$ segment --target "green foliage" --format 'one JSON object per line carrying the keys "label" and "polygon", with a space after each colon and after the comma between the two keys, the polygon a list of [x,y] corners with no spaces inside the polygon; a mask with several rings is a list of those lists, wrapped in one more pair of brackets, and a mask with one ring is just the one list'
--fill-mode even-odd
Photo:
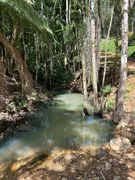
{"label": "green foliage", "polygon": [[115,103],[115,101],[113,100],[109,100],[106,105],[107,112],[108,111],[110,112],[113,111]]}
{"label": "green foliage", "polygon": [[8,105],[7,103],[6,110],[8,112],[15,112],[19,111],[24,108],[26,108],[27,110],[28,104],[28,103],[26,99],[21,97],[22,96],[18,95],[12,100],[14,101],[11,101]]}
{"label": "green foliage", "polygon": [[128,75],[134,75],[135,77],[135,71],[133,70],[128,70]]}
{"label": "green foliage", "polygon": [[69,81],[70,83],[73,78],[73,75],[70,69],[66,69],[66,68],[61,66],[57,66],[57,68],[56,66],[53,74],[53,83],[54,87],[57,87],[57,89],[65,88],[69,85]]}
{"label": "green foliage", "polygon": [[133,34],[129,34],[129,38],[128,42],[129,46],[134,46],[135,44],[135,35]]}
{"label": "green foliage", "polygon": [[108,85],[103,87],[103,91],[102,91],[105,96],[111,93],[112,89],[111,85]]}
{"label": "green foliage", "polygon": [[[116,52],[115,39],[113,38],[109,40],[108,45],[107,51],[110,52],[115,53]],[[129,44],[128,51],[128,57],[134,57],[135,59],[135,52],[134,54],[135,50],[135,44]],[[106,43],[105,40],[106,39],[102,40],[101,45],[101,50],[104,51],[105,51],[105,47]],[[119,55],[121,54],[121,50],[120,52],[121,46],[121,42],[119,39]],[[128,35],[131,36],[133,39],[135,43],[135,37],[130,34]]]}
{"label": "green foliage", "polygon": [[[110,39],[108,43],[107,51],[110,52],[111,52],[115,53],[116,49],[116,48],[115,44],[114,39]],[[102,40],[101,46],[101,50],[105,51],[106,45],[106,40],[104,40],[106,39]]]}
{"label": "green foliage", "polygon": [[129,92],[133,90],[134,89],[134,85],[129,85],[131,86],[126,87],[126,91]]}
{"label": "green foliage", "polygon": [[16,105],[17,107],[18,112],[19,111],[24,108],[26,108],[27,110],[28,104],[27,100],[22,100],[22,101],[17,103]]}
{"label": "green foliage", "polygon": [[27,24],[30,24],[41,32],[47,33],[49,35],[51,34],[52,36],[52,32],[47,23],[38,13],[38,12],[35,11],[32,6],[31,6],[27,3],[25,1],[19,0],[0,0],[0,8],[1,6],[2,10],[7,11],[13,15],[15,18],[15,16],[19,17],[16,19],[21,19],[27,21]]}
{"label": "green foliage", "polygon": [[135,45],[133,46],[129,46],[128,49],[128,57],[130,57],[135,58]]}
{"label": "green foliage", "polygon": [[126,92],[124,95],[125,100],[126,98],[127,100],[129,96]]}

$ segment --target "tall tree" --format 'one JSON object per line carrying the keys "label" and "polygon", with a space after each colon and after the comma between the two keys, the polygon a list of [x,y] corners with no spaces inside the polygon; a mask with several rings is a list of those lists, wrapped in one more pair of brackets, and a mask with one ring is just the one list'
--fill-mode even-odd
{"label": "tall tree", "polygon": [[96,112],[98,108],[98,94],[97,79],[97,70],[96,55],[96,41],[95,37],[96,39],[95,24],[95,2],[94,0],[90,0],[90,14],[91,30],[91,38],[92,48],[92,52],[91,57],[92,55],[92,82],[93,86],[94,100],[94,105]]}
{"label": "tall tree", "polygon": [[107,35],[106,40],[105,54],[104,67],[103,76],[101,90],[102,88],[101,95],[101,111],[103,114],[103,109],[104,103],[103,105],[104,99],[103,89],[104,87],[106,74],[107,60],[107,51],[108,43],[110,35],[110,34],[112,23],[114,10],[114,6],[113,5],[111,13],[111,17],[109,26]]}
{"label": "tall tree", "polygon": [[19,51],[17,46],[17,49],[14,45],[15,43],[18,26],[18,23],[22,23],[23,21],[23,24],[29,23],[30,25],[27,29],[32,27],[36,29],[33,29],[41,33],[42,33],[43,36],[46,37],[51,34],[52,34],[52,32],[47,24],[47,23],[40,15],[40,14],[35,11],[32,6],[30,6],[27,2],[23,1],[11,0],[13,1],[7,0],[0,0],[0,9],[4,10],[2,11],[4,12],[8,12],[8,13],[14,20],[17,19],[17,22],[15,23],[13,35],[12,42],[10,42],[10,38],[0,30],[0,39],[1,43],[5,46],[7,50],[11,55],[14,59],[16,63],[16,65],[18,69],[22,85],[22,93],[25,94],[23,93],[31,94],[33,85],[32,80],[32,76],[29,71],[29,69],[26,63],[23,59],[20,52]]}
{"label": "tall tree", "polygon": [[123,5],[122,12],[123,16],[122,23],[122,47],[121,64],[121,70],[120,81],[117,93],[116,103],[116,107],[113,115],[113,120],[115,123],[119,123],[119,122],[122,118],[124,114],[124,94],[126,86],[127,72],[127,61],[128,45],[128,2],[129,4],[128,0],[123,0]]}

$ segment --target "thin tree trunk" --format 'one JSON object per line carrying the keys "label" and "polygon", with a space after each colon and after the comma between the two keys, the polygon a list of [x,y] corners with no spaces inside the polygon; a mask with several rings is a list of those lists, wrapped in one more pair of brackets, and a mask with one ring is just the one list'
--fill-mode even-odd
{"label": "thin tree trunk", "polygon": [[106,73],[107,59],[107,53],[108,43],[110,35],[110,32],[112,24],[113,17],[114,11],[114,7],[112,7],[111,16],[110,23],[107,36],[106,39],[105,55],[104,67],[103,76],[102,82],[101,95],[101,111],[103,114],[103,109],[104,103],[103,105],[104,99],[103,88],[104,88]]}
{"label": "thin tree trunk", "polygon": [[[81,58],[82,60],[82,64],[83,78],[83,84],[82,82],[83,86],[83,90],[84,98],[86,101],[88,99],[87,84],[87,69],[86,66],[87,68],[86,58],[89,58],[85,56],[87,55],[87,50],[86,50],[88,47],[88,43],[87,42],[88,40],[86,35],[86,38],[84,33],[84,38],[82,52]],[[86,19],[86,12],[82,9],[83,20],[84,26],[85,28],[87,20]],[[87,31],[86,32],[87,34]]]}
{"label": "thin tree trunk", "polygon": [[129,0],[129,4],[130,8],[134,8],[133,7],[135,3],[135,0]]}
{"label": "thin tree trunk", "polygon": [[106,42],[105,55],[104,68],[103,74],[102,87],[103,89],[105,82],[106,70],[107,56],[107,50],[108,44],[110,33],[111,28],[112,24],[113,17],[114,11],[114,6],[112,9],[111,16],[110,23],[107,36],[106,38]]}
{"label": "thin tree trunk", "polygon": [[8,95],[8,90],[7,92],[8,88],[7,90],[6,80],[4,74],[4,66],[2,61],[4,60],[0,57],[0,110],[2,105],[1,103],[3,103],[1,101],[3,98],[4,102],[7,95]]}
{"label": "thin tree trunk", "polygon": [[69,15],[68,13],[69,25],[71,22],[71,0],[69,0]]}
{"label": "thin tree trunk", "polygon": [[86,57],[87,71],[87,77],[88,81],[87,86],[89,87],[91,83],[91,77],[92,71],[91,73],[92,69],[92,58],[90,54],[91,54],[92,50],[91,35],[91,28],[90,21],[90,17],[88,17],[87,22],[87,38],[86,36],[87,40],[87,45],[86,49],[87,47]]}
{"label": "thin tree trunk", "polygon": [[[17,37],[18,27],[18,22],[16,22],[14,26],[14,28],[12,36],[12,42],[11,42],[14,47]],[[13,68],[14,60],[12,56],[11,55],[10,63],[9,61],[10,65],[9,69],[10,67],[9,71],[10,70]]]}
{"label": "thin tree trunk", "polygon": [[94,101],[94,108],[96,112],[99,108],[98,105],[98,95],[97,80],[97,74],[96,59],[95,47],[96,49],[95,44],[96,46],[95,34],[96,36],[95,29],[95,23],[94,10],[95,2],[96,1],[92,0],[90,2],[90,15],[91,27],[91,31],[92,47],[92,81],[93,85]]}
{"label": "thin tree trunk", "polygon": [[82,63],[83,77],[83,88],[84,98],[86,101],[88,97],[87,86],[87,81],[86,80],[87,78],[86,65],[85,55],[83,51],[82,58]]}
{"label": "thin tree trunk", "polygon": [[[9,66],[8,55],[6,47],[4,45],[3,53],[4,51],[3,56],[3,63],[5,67],[5,74],[9,72]],[[4,26],[5,23],[5,19],[4,10],[2,13],[2,22]],[[5,37],[5,29],[3,26],[3,30],[2,33]]]}
{"label": "thin tree trunk", "polygon": [[97,82],[98,80],[98,72],[100,64],[100,50],[101,36],[101,25],[100,20],[101,22],[100,7],[101,9],[100,4],[100,0],[97,0],[97,7],[98,11],[97,16],[96,31],[96,54],[97,68]]}
{"label": "thin tree trunk", "polygon": [[53,19],[55,15],[56,6],[57,2],[57,0],[54,2],[53,13],[52,12],[53,15]]}
{"label": "thin tree trunk", "polygon": [[53,49],[52,44],[49,44],[49,48],[50,58],[50,84],[49,85],[51,89],[52,84],[53,70]]}
{"label": "thin tree trunk", "polygon": [[115,123],[119,123],[122,118],[123,118],[124,114],[124,94],[126,86],[127,72],[127,62],[128,46],[128,0],[123,0],[123,12],[122,29],[122,48],[121,65],[121,70],[120,81],[117,94],[116,102],[116,106],[113,116],[113,120]]}
{"label": "thin tree trunk", "polygon": [[59,0],[59,9],[60,19],[62,19],[62,0]]}
{"label": "thin tree trunk", "polygon": [[69,23],[69,0],[66,0],[66,25],[70,24]]}
{"label": "thin tree trunk", "polygon": [[23,32],[23,45],[24,55],[23,59],[24,59],[26,64],[28,58],[27,55],[28,57],[27,52],[27,48],[25,43],[24,34]]}
{"label": "thin tree trunk", "polygon": [[39,52],[40,54],[39,49],[39,43],[37,34],[35,34],[35,43],[36,57],[36,69],[35,82],[36,85],[38,77],[39,65],[39,59],[40,61]]}
{"label": "thin tree trunk", "polygon": [[117,20],[116,19],[117,23],[115,24],[117,24],[115,32],[116,34],[116,38],[115,45],[116,49],[115,54],[115,58],[114,65],[115,71],[114,84],[117,85],[117,69],[118,55],[119,41],[119,24]]}
{"label": "thin tree trunk", "polygon": [[[68,65],[68,61],[69,61],[69,47],[68,44],[67,45],[65,45],[65,48],[66,48],[66,54],[64,59],[65,68]],[[68,26],[69,23],[69,0],[66,0],[66,26]],[[66,32],[65,32],[67,36],[67,29],[66,29]],[[67,28],[67,27],[66,27]]]}

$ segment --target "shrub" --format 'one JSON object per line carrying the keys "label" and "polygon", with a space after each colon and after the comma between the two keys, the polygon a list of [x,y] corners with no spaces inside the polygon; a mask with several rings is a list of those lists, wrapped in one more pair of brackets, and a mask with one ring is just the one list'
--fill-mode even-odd
{"label": "shrub", "polygon": [[104,86],[103,89],[103,93],[106,97],[106,95],[111,93],[112,89],[111,85],[106,85],[108,86]]}
{"label": "shrub", "polygon": [[129,39],[128,42],[129,46],[135,45],[135,35],[133,33],[130,37],[129,35]]}
{"label": "shrub", "polygon": [[107,112],[108,110],[109,112],[113,110],[114,109],[115,101],[113,100],[109,100],[106,105]]}

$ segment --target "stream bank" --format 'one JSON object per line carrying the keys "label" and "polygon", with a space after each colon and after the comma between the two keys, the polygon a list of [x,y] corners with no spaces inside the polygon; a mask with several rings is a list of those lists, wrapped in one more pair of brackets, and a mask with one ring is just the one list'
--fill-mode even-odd
{"label": "stream bank", "polygon": [[33,154],[25,159],[19,159],[16,162],[12,161],[5,165],[1,163],[0,165],[1,169],[0,175],[1,179],[16,180],[22,180],[26,179],[33,180],[55,180],[53,179],[60,180],[100,180],[104,179],[109,180],[135,180],[135,147],[133,146],[126,150],[117,152],[113,151],[108,147],[102,148],[102,149],[91,147],[83,149],[76,151],[75,150],[59,151],[52,153],[48,158],[44,152],[37,155]]}
{"label": "stream bank", "polygon": [[54,95],[54,92],[49,92],[49,93],[42,90],[42,88],[37,88],[39,89],[34,89],[31,96],[28,96],[24,98],[21,97],[20,93],[14,93],[6,98],[6,102],[1,112],[0,113],[0,141],[2,141],[6,136],[17,128],[20,127],[22,127],[22,131],[29,131],[29,125],[26,119],[29,115],[38,110],[43,104],[51,102]]}

